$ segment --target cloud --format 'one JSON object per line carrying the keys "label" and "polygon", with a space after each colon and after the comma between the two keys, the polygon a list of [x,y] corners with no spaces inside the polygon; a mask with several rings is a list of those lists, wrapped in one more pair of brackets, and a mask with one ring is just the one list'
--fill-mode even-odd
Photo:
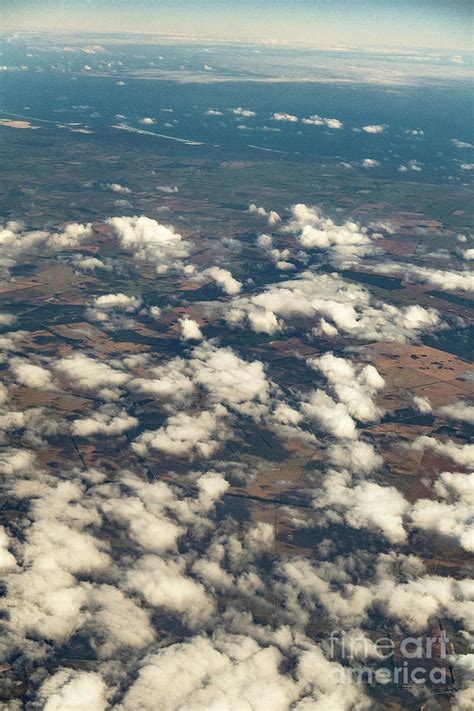
{"label": "cloud", "polygon": [[[342,672],[340,665],[326,659],[320,648],[311,643],[294,646],[296,666],[293,676],[281,671],[285,658],[280,639],[275,639],[272,644],[265,640],[259,641],[245,635],[220,632],[211,639],[203,636],[196,636],[165,648],[145,660],[135,683],[125,696],[123,703],[124,711],[130,711],[138,707],[151,711],[151,698],[166,698],[171,708],[207,708],[216,707],[256,709],[261,707],[262,701],[275,711],[284,711],[290,707],[301,708],[311,707],[347,709],[353,707],[367,710],[368,706],[361,691]],[[333,683],[336,678],[340,679],[339,685]]]}
{"label": "cloud", "polygon": [[192,374],[189,369],[188,362],[180,358],[176,358],[164,363],[149,369],[145,375],[149,377],[144,377],[133,379],[130,383],[130,389],[152,394],[159,400],[176,402],[177,405],[182,402],[186,402],[195,389],[195,385]]}
{"label": "cloud", "polygon": [[85,391],[96,391],[101,397],[113,399],[117,398],[120,393],[119,388],[127,383],[131,376],[127,373],[116,369],[105,363],[81,353],[75,353],[55,361],[53,365],[58,374],[70,381],[75,387]]}
{"label": "cloud", "polygon": [[205,342],[192,350],[191,357],[186,360],[177,357],[146,372],[147,378],[140,378],[132,381],[129,387],[156,394],[162,400],[172,399],[179,407],[183,403],[189,404],[191,398],[199,390],[204,392],[212,406],[222,404],[236,412],[258,418],[264,414],[270,397],[271,385],[266,376],[263,364],[259,361],[248,362],[242,359],[231,348],[219,348],[211,342]]}
{"label": "cloud", "polygon": [[111,191],[123,194],[130,194],[131,190],[127,187],[122,186],[118,183],[107,183],[106,182],[105,187],[111,190]]}
{"label": "cloud", "polygon": [[[117,656],[122,649],[133,650],[136,654],[138,650],[144,649],[154,642],[155,636],[150,620],[150,612],[141,608],[137,602],[126,596],[122,591],[111,585],[103,584],[91,587],[88,597],[88,608],[91,614],[87,631],[91,636],[91,645],[96,652],[99,659],[109,659]],[[133,620],[133,624],[129,623]]]}
{"label": "cloud", "polygon": [[474,654],[450,655],[450,660],[458,674],[456,678],[460,678],[460,685],[453,700],[453,711],[469,711],[472,705],[474,694]]}
{"label": "cloud", "polygon": [[141,594],[149,604],[184,619],[190,627],[202,627],[216,611],[212,598],[206,594],[204,587],[199,583],[186,575],[184,561],[179,560],[165,560],[155,555],[145,555],[128,572],[126,576],[126,585],[128,589],[133,590]]}
{"label": "cloud", "polygon": [[171,490],[165,485],[156,484],[150,486],[143,492],[137,487],[125,497],[117,495],[106,498],[101,502],[101,509],[109,521],[114,522],[121,528],[127,528],[130,539],[136,543],[142,551],[149,553],[158,553],[163,554],[168,551],[176,552],[178,540],[185,534],[186,529],[170,518],[168,509],[172,503],[173,497]]}
{"label": "cloud", "polygon": [[[404,342],[443,326],[437,311],[419,306],[386,304],[367,288],[317,267],[269,283],[247,270],[235,272],[207,265],[205,251],[195,257],[200,266],[190,264],[191,245],[172,229],[148,218],[117,217],[108,222],[98,245],[120,279],[109,286],[89,276],[88,316],[107,326],[138,317],[160,319],[169,337],[121,353],[118,338],[82,339],[76,351],[68,338],[54,356],[45,340],[35,356],[29,331],[0,335],[8,387],[0,387],[1,472],[9,502],[0,529],[2,658],[32,670],[28,695],[47,709],[88,708],[155,709],[159,698],[172,708],[238,707],[366,709],[371,706],[362,689],[344,677],[342,665],[327,657],[327,640],[314,641],[310,621],[323,618],[354,636],[370,637],[383,617],[389,629],[424,628],[439,616],[464,630],[468,614],[468,581],[426,573],[422,561],[409,554],[412,539],[459,547],[458,554],[472,553],[470,480],[461,470],[474,456],[464,442],[415,436],[405,430],[407,448],[431,450],[436,458],[451,456],[460,471],[441,473],[426,498],[407,501],[379,452],[401,441],[371,425],[382,417],[382,406],[398,406],[392,391],[380,398],[385,381],[370,362],[370,342]],[[319,209],[300,204],[280,215],[257,205],[248,209],[263,221],[247,246],[264,260],[279,269],[335,259],[357,259],[376,248],[375,226],[326,216]],[[199,303],[189,291],[185,300],[160,295],[161,313],[148,286],[144,295],[120,292],[131,259],[145,263],[146,273],[173,269],[201,283],[212,278],[230,297]],[[26,254],[60,248],[87,240],[88,226],[32,233],[20,226],[9,227]],[[275,341],[219,329],[219,341],[203,339],[199,323],[215,325],[221,314],[229,326],[290,336]],[[472,408],[464,401],[434,406],[434,415],[472,422]],[[283,491],[291,505],[279,507],[277,546],[271,501]],[[88,666],[64,667],[71,648],[89,659]],[[55,394],[29,393],[44,406],[27,403],[25,388],[53,386]],[[234,270],[232,245],[227,240],[222,265]],[[236,496],[254,496],[243,515]],[[417,395],[413,404],[427,412],[432,406]],[[74,265],[76,257],[65,253],[56,261]],[[308,539],[312,545],[312,559],[303,552]],[[328,338],[335,339],[333,352],[326,352]],[[298,377],[284,378],[294,366]],[[276,625],[273,601],[279,601]],[[272,358],[276,348],[285,361]],[[71,334],[85,331],[77,323]]]}
{"label": "cloud", "polygon": [[339,129],[343,127],[343,123],[339,120],[334,118],[323,118],[323,121],[328,128],[333,129]]}
{"label": "cloud", "polygon": [[[62,475],[50,477],[36,467],[30,479],[18,477],[11,491],[13,497],[28,500],[28,523],[21,549],[22,568],[9,572],[14,563],[7,549],[11,542],[0,533],[0,547],[8,593],[2,596],[2,610],[8,610],[8,624],[2,639],[2,649],[12,650],[21,645],[25,656],[31,660],[49,657],[51,643],[62,644],[79,629],[100,659],[115,658],[123,648],[146,649],[155,639],[149,606],[142,609],[139,598],[130,597],[112,584],[95,583],[94,575],[99,572],[112,581],[117,574],[111,560],[101,549],[108,547],[108,542],[95,539],[91,529],[101,524],[102,514],[107,517],[107,528],[112,520],[118,524],[115,529],[120,540],[124,537],[124,523],[129,525],[128,548],[134,541],[142,550],[164,553],[175,548],[176,540],[186,529],[170,520],[170,510],[188,526],[194,525],[213,530],[209,518],[212,508],[228,487],[222,476],[210,472],[199,477],[197,496],[178,498],[168,486],[162,483],[148,484],[130,473],[122,472],[113,483],[101,484],[104,478],[99,471],[88,473],[90,485],[86,488],[77,482],[77,471],[68,470],[66,480],[61,481]],[[184,574],[185,561],[180,557],[169,564],[158,558],[159,565],[147,568],[147,556],[139,559],[134,569],[118,556],[116,563],[123,566],[118,577],[132,589],[150,571],[149,585],[139,590],[144,602],[148,596],[152,603],[200,625],[203,619],[203,603],[208,602],[209,610],[213,610],[214,603],[202,586]],[[70,677],[54,677],[54,682],[42,686],[43,701],[58,697],[58,710],[66,703],[74,704],[76,689],[93,709],[94,698],[82,684],[70,684]],[[122,493],[118,482],[123,481]]]}
{"label": "cloud", "polygon": [[246,362],[242,359],[229,348],[216,348],[213,344],[205,343],[194,349],[190,365],[193,372],[193,379],[196,384],[207,391],[211,402],[229,407],[239,413],[257,417],[265,411],[261,407],[268,402],[270,391],[270,384],[266,377],[263,364],[259,361]]}
{"label": "cloud", "polygon": [[282,232],[295,233],[299,245],[306,250],[319,249],[332,249],[335,259],[340,258],[344,260],[352,258],[356,259],[374,251],[373,244],[367,229],[350,220],[338,225],[331,219],[323,215],[317,207],[309,207],[304,204],[296,204],[291,209],[291,217],[288,223],[281,228]]}
{"label": "cloud", "polygon": [[278,112],[272,114],[272,119],[278,121],[289,122],[293,123],[294,122],[298,122],[298,117],[294,115],[287,113],[278,113]]}
{"label": "cloud", "polygon": [[257,708],[263,698],[277,711],[288,708],[297,694],[294,682],[278,673],[282,658],[276,647],[261,648],[257,642],[239,635],[235,635],[212,641],[203,637],[196,637],[163,650],[147,659],[142,667],[137,681],[124,698],[124,711],[131,711],[136,708],[151,709],[149,698],[166,698],[170,708],[188,707],[209,708],[213,705],[231,708]]}
{"label": "cloud", "polygon": [[[335,621],[344,628],[359,625],[366,615],[372,600],[371,590],[358,585],[350,584],[343,586],[337,585],[337,576],[333,575],[331,564],[321,565],[318,570],[308,559],[297,558],[292,560],[280,563],[278,567],[279,577],[283,578],[283,583],[278,586],[280,595],[284,596],[286,608],[290,609],[297,624],[304,625],[309,621],[309,614],[313,614],[314,609],[324,610],[331,621]],[[339,559],[340,567],[339,580],[345,576],[346,569],[343,560]],[[328,687],[328,692],[332,686],[329,682]],[[331,673],[328,668],[326,673]]]}
{"label": "cloud", "polygon": [[31,481],[18,480],[12,492],[17,498],[29,500],[29,518],[31,522],[25,532],[25,540],[22,546],[22,569],[7,580],[8,596],[5,602],[9,613],[7,634],[19,643],[26,637],[41,638],[63,643],[86,621],[82,610],[87,600],[87,592],[84,586],[76,582],[75,575],[87,573],[90,577],[96,572],[108,569],[112,560],[101,548],[105,546],[83,529],[98,519],[97,514],[88,511],[79,502],[85,493],[81,487],[71,482],[61,482],[54,486],[48,486],[37,467]]}
{"label": "cloud", "polygon": [[[48,445],[48,438],[68,433],[68,428],[65,420],[61,418],[56,413],[50,414],[47,407],[39,407],[31,406],[22,408],[22,411],[4,409],[2,414],[0,410],[0,427],[1,439],[3,443],[7,442],[9,437],[19,438],[22,446],[40,449]],[[17,392],[15,388],[13,392]]]}
{"label": "cloud", "polygon": [[11,543],[3,526],[0,526],[0,571],[4,572],[8,569],[14,568],[16,565],[16,561],[14,556],[8,549]]}
{"label": "cloud", "polygon": [[241,107],[237,107],[237,108],[232,109],[232,113],[237,116],[248,118],[256,116],[255,112]]}
{"label": "cloud", "polygon": [[86,225],[74,223],[70,223],[65,226],[62,232],[53,233],[46,238],[46,246],[55,250],[59,250],[71,247],[79,246],[82,242],[88,239],[92,236],[92,228],[90,223]]}
{"label": "cloud", "polygon": [[132,253],[137,260],[150,262],[155,268],[158,273],[166,273],[171,267],[183,268],[182,259],[188,257],[190,250],[190,244],[183,239],[180,234],[175,232],[173,227],[168,227],[159,223],[155,220],[144,216],[135,217],[116,217],[108,219],[106,223],[111,227],[113,234],[117,237],[122,248]]}
{"label": "cloud", "polygon": [[393,487],[384,487],[372,482],[364,481],[352,486],[349,476],[342,472],[331,472],[326,476],[323,486],[323,492],[319,492],[312,505],[319,510],[329,507],[330,511],[329,520],[335,520],[335,515],[339,513],[343,522],[350,527],[357,529],[366,529],[380,532],[392,543],[403,543],[406,539],[406,532],[403,525],[403,518],[409,508],[409,504],[402,495]]}
{"label": "cloud", "polygon": [[432,412],[432,407],[431,403],[427,397],[419,396],[414,395],[413,399],[413,403],[417,410],[423,414],[428,414]]}
{"label": "cloud", "polygon": [[411,445],[412,449],[417,450],[423,450],[426,448],[430,449],[440,455],[451,459],[456,463],[462,466],[474,466],[474,445],[469,444],[465,445],[458,444],[451,440],[441,441],[429,436],[423,435],[415,439]]}
{"label": "cloud", "polygon": [[408,161],[407,165],[402,164],[398,167],[398,171],[401,172],[406,172],[410,170],[417,172],[421,172],[422,168],[419,162],[413,159],[413,160]]}
{"label": "cloud", "polygon": [[272,235],[262,234],[257,237],[257,246],[265,252],[269,259],[274,263],[276,268],[282,270],[290,270],[295,269],[295,265],[287,260],[290,255],[290,250],[286,249],[280,250],[273,247],[273,240]]}
{"label": "cloud", "polygon": [[113,293],[109,294],[105,294],[95,298],[92,306],[87,308],[86,313],[88,319],[102,324],[104,328],[113,329],[130,327],[134,323],[127,318],[127,315],[135,313],[141,307],[141,299],[134,296],[128,296],[122,293]]}
{"label": "cloud", "polygon": [[96,257],[86,257],[82,255],[78,254],[74,254],[71,260],[71,264],[73,268],[82,270],[86,272],[92,272],[98,269],[103,269],[108,271],[112,270],[111,269],[110,265],[105,263],[100,259]]}
{"label": "cloud", "polygon": [[363,131],[370,134],[378,134],[384,132],[385,128],[385,126],[383,125],[379,125],[374,124],[370,125],[367,125],[362,127],[362,131]]}
{"label": "cloud", "polygon": [[88,437],[98,435],[115,436],[120,435],[129,430],[137,426],[139,422],[137,418],[129,415],[125,409],[119,410],[109,406],[103,406],[89,417],[74,420],[72,423],[72,433],[77,436],[82,437]]}
{"label": "cloud", "polygon": [[157,306],[150,306],[148,310],[148,315],[152,318],[156,320],[159,320],[161,316],[161,309]]}
{"label": "cloud", "polygon": [[235,327],[247,326],[255,332],[273,334],[288,328],[295,319],[303,319],[313,322],[317,316],[321,317],[339,333],[348,334],[362,340],[372,339],[402,342],[436,326],[440,321],[437,311],[416,305],[399,308],[376,301],[363,287],[345,281],[337,275],[305,271],[293,279],[268,286],[250,297],[240,297],[231,301],[224,311],[224,317],[228,324]]}
{"label": "cloud", "polygon": [[281,221],[281,217],[280,216],[277,212],[272,210],[268,214],[268,225],[272,227],[279,223]]}
{"label": "cloud", "polygon": [[362,441],[357,441],[353,442],[344,442],[332,445],[328,450],[328,458],[332,465],[339,468],[348,468],[352,473],[363,474],[368,474],[377,469],[383,466],[384,461],[382,456],[375,452],[373,445]]}
{"label": "cloud", "polygon": [[468,474],[443,472],[436,482],[434,488],[442,501],[434,501],[430,499],[417,499],[410,513],[410,522],[414,528],[436,533],[447,538],[456,540],[463,549],[469,552],[474,552],[474,523],[472,519],[472,512],[474,505],[474,474]]}
{"label": "cloud", "polygon": [[108,706],[106,685],[100,675],[94,672],[78,671],[70,669],[63,669],[49,678],[43,683],[38,692],[38,697],[44,711],[74,711],[105,711]]}
{"label": "cloud", "polygon": [[176,186],[162,185],[157,185],[156,188],[158,190],[165,193],[170,194],[178,193],[180,189]]}
{"label": "cloud", "polygon": [[[135,451],[144,457],[148,450],[157,450],[168,454],[192,459],[198,456],[207,458],[214,454],[224,439],[229,435],[228,428],[236,416],[250,417],[256,422],[267,421],[272,427],[279,428],[281,424],[274,420],[270,412],[271,406],[279,404],[279,390],[267,379],[262,362],[246,362],[229,348],[219,348],[213,343],[206,342],[194,348],[189,359],[174,358],[166,364],[155,367],[146,373],[148,377],[131,380],[130,388],[150,393],[163,403],[171,415],[159,430],[143,432],[132,445]],[[198,409],[198,413],[192,414],[193,409]]]}
{"label": "cloud", "polygon": [[79,246],[93,235],[92,224],[67,223],[60,231],[52,232],[44,230],[35,230],[31,231],[25,230],[23,223],[16,221],[8,221],[5,226],[0,226],[0,250],[3,264],[6,275],[15,264],[18,257],[25,253],[36,252],[40,249],[59,251]]}
{"label": "cloud", "polygon": [[13,476],[19,474],[23,474],[31,470],[35,464],[35,457],[33,453],[26,449],[11,448],[6,447],[0,453],[0,473],[4,476]]}
{"label": "cloud", "polygon": [[281,220],[280,215],[275,211],[267,212],[264,207],[259,207],[253,203],[249,205],[248,212],[264,217],[266,217],[268,222],[269,226],[274,226],[278,224]]}
{"label": "cloud", "polygon": [[114,309],[133,312],[140,306],[141,300],[135,297],[130,297],[122,293],[111,293],[109,294],[104,294],[94,299],[94,306],[99,309],[106,311]]}
{"label": "cloud", "polygon": [[32,412],[32,408],[26,413],[15,411],[6,411],[0,415],[0,431],[2,435],[0,440],[3,443],[7,441],[6,434],[16,432],[28,426],[28,415]]}
{"label": "cloud", "polygon": [[10,352],[18,350],[20,343],[27,335],[27,331],[11,331],[0,334],[0,363],[6,362],[8,356],[6,355]]}
{"label": "cloud", "polygon": [[228,482],[219,474],[209,472],[200,476],[198,481],[199,495],[199,502],[204,511],[210,510],[214,504],[218,501],[229,488]]}
{"label": "cloud", "polygon": [[356,425],[343,403],[338,403],[324,391],[319,389],[311,393],[306,401],[301,403],[301,411],[306,417],[315,422],[325,431],[339,438],[346,439],[353,439],[357,438]]}
{"label": "cloud", "polygon": [[303,118],[302,123],[306,125],[314,125],[325,126],[331,129],[340,129],[343,127],[343,123],[339,119],[333,118],[327,118],[321,117],[317,115],[313,115],[308,118]]}
{"label": "cloud", "polygon": [[8,401],[10,396],[9,395],[8,387],[1,382],[0,383],[0,406],[3,406]]}
{"label": "cloud", "polygon": [[215,282],[219,286],[221,287],[224,292],[229,295],[234,295],[240,292],[242,284],[233,277],[230,271],[216,266],[214,266],[204,270],[202,273],[203,276],[208,278]]}
{"label": "cloud", "polygon": [[410,630],[411,633],[427,628],[431,620],[435,619],[444,609],[449,608],[455,602],[455,595],[453,589],[453,583],[451,579],[433,575],[400,583],[389,580],[382,580],[379,585],[380,604],[385,613],[393,619],[403,621],[404,628]]}
{"label": "cloud", "polygon": [[264,207],[259,207],[253,203],[249,205],[248,211],[251,213],[256,214],[260,216],[266,217],[268,213],[267,212]]}
{"label": "cloud", "polygon": [[16,316],[12,314],[4,314],[0,313],[0,327],[10,326],[14,324],[16,320]]}
{"label": "cloud", "polygon": [[12,358],[9,363],[9,366],[13,373],[17,382],[23,385],[31,388],[48,389],[52,388],[52,375],[49,370],[38,365],[36,365],[20,358]]}
{"label": "cloud", "polygon": [[[337,557],[337,563],[330,560],[313,564],[307,559],[296,559],[278,566],[283,582],[278,585],[279,594],[284,597],[286,609],[290,611],[295,624],[306,625],[315,608],[322,608],[327,616],[337,624],[339,629],[353,629],[355,633],[358,626],[367,619],[371,620],[371,611],[385,614],[387,619],[400,624],[402,633],[411,635],[418,631],[425,631],[431,623],[448,610],[450,616],[469,624],[469,590],[464,581],[459,581],[449,577],[426,575],[422,561],[413,555],[405,555],[395,551],[374,555],[372,572],[368,571],[365,563],[359,556],[349,555]],[[371,657],[369,644],[367,651]],[[360,582],[363,575],[364,585]]]}
{"label": "cloud", "polygon": [[226,413],[225,407],[218,407],[213,411],[204,411],[195,415],[187,414],[183,412],[168,418],[167,424],[158,430],[145,432],[132,444],[133,450],[144,457],[149,449],[159,451],[169,456],[186,457],[192,459],[196,456],[208,458],[217,451],[224,434],[225,428],[222,420]]}
{"label": "cloud", "polygon": [[181,339],[185,341],[192,340],[201,340],[203,336],[201,329],[196,321],[187,317],[185,317],[180,320]]}
{"label": "cloud", "polygon": [[258,236],[257,240],[257,244],[261,249],[270,251],[273,247],[273,239],[271,235],[266,234],[262,234]]}
{"label": "cloud", "polygon": [[389,274],[401,274],[405,281],[415,283],[423,283],[428,284],[438,289],[445,291],[461,290],[462,291],[474,291],[474,285],[471,273],[468,270],[464,271],[451,271],[428,268],[406,263],[402,264],[387,262],[368,267],[373,272]]}
{"label": "cloud", "polygon": [[474,147],[472,144],[465,141],[459,140],[461,139],[453,138],[455,139],[451,139],[451,142],[456,148],[461,149],[470,149]]}
{"label": "cloud", "polygon": [[464,401],[458,401],[438,408],[437,412],[453,420],[456,420],[470,424],[474,424],[474,406],[470,405]]}
{"label": "cloud", "polygon": [[378,420],[382,413],[373,400],[378,391],[384,388],[385,384],[383,379],[372,365],[360,366],[354,366],[349,360],[337,357],[331,353],[327,353],[320,357],[307,359],[307,364],[312,368],[321,372],[328,380],[339,401],[343,402],[351,416],[363,422],[372,422]]}

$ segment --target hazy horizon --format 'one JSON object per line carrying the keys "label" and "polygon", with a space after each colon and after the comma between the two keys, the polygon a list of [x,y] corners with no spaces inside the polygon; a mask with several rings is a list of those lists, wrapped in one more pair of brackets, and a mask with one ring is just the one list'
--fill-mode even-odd
{"label": "hazy horizon", "polygon": [[245,0],[237,7],[227,0],[198,0],[194,3],[166,0],[131,0],[127,3],[117,0],[7,0],[0,14],[0,27],[5,31],[44,31],[71,33],[114,33],[119,32],[204,38],[212,40],[281,42],[299,44],[305,43],[327,45],[411,47],[465,51],[472,49],[472,11],[470,3],[459,0],[452,2],[440,0],[418,2],[415,7],[408,1],[371,0],[343,1],[336,4],[323,0],[299,0],[295,2],[262,0],[250,3]]}

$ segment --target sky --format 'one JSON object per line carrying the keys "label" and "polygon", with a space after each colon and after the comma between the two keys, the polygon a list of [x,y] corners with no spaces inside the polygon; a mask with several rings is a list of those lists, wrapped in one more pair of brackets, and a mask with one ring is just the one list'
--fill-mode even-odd
{"label": "sky", "polygon": [[469,0],[118,0],[2,0],[0,12],[0,25],[4,28],[63,31],[138,32],[200,36],[236,40],[243,39],[362,46],[386,45],[403,47],[407,46],[465,50],[472,48],[473,3]]}

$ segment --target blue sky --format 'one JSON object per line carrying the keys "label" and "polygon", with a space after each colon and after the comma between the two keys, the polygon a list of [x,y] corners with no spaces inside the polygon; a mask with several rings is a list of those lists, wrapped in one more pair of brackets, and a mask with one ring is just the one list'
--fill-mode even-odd
{"label": "blue sky", "polygon": [[125,31],[191,35],[235,39],[262,39],[368,46],[376,45],[413,46],[466,50],[471,46],[473,5],[469,0],[208,0],[1,0],[0,21],[3,26],[27,29],[42,29],[76,31]]}

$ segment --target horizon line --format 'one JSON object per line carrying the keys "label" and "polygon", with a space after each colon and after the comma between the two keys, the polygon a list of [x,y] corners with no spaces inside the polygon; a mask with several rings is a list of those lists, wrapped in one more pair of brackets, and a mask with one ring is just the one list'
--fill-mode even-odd
{"label": "horizon line", "polygon": [[414,50],[425,52],[435,51],[444,53],[457,52],[474,55],[474,48],[454,47],[424,46],[408,44],[345,44],[341,45],[333,42],[313,42],[307,39],[302,41],[286,39],[258,38],[243,37],[235,38],[220,36],[194,35],[135,30],[84,30],[43,28],[43,27],[28,28],[11,26],[4,26],[0,24],[0,33],[10,32],[30,34],[52,34],[60,36],[108,36],[121,35],[133,37],[139,36],[154,38],[174,39],[184,41],[200,41],[208,43],[246,44],[262,46],[297,47],[301,48],[306,47],[315,48],[336,49],[341,52],[353,49],[386,49],[403,51]]}

